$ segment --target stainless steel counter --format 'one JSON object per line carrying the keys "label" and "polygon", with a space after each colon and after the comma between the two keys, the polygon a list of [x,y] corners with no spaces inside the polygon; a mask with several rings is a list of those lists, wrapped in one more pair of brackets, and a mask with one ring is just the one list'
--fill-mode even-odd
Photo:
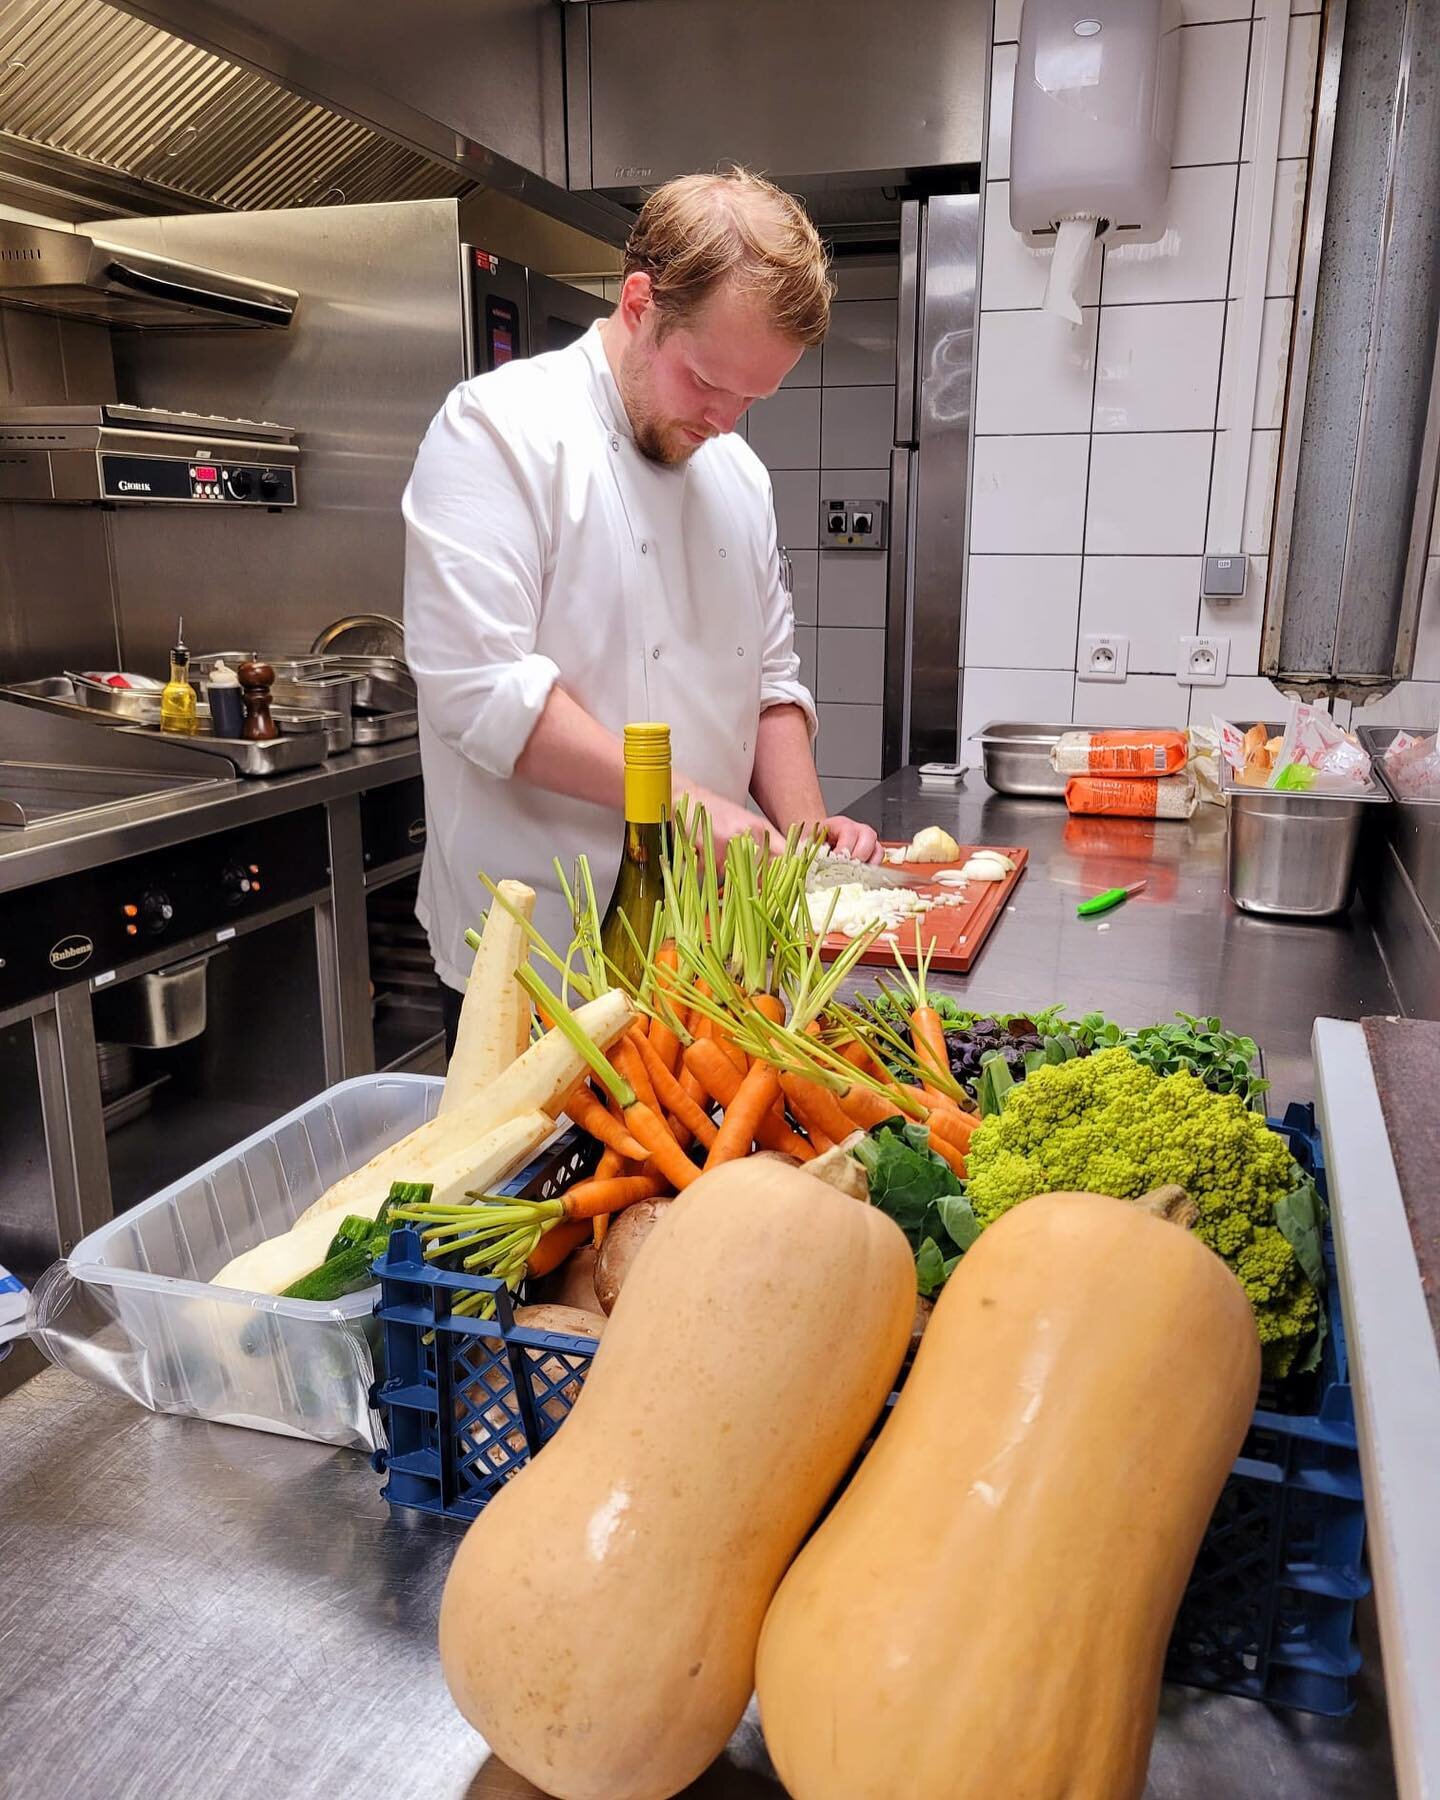
{"label": "stainless steel counter", "polygon": [[[1057,801],[1008,799],[989,790],[977,774],[952,794],[923,788],[914,772],[903,771],[885,781],[852,810],[893,840],[909,839],[923,824],[943,824],[962,844],[1026,845],[1028,868],[969,977],[939,977],[936,982],[976,1009],[1017,1009],[1060,1001],[1078,1013],[1097,1009],[1127,1025],[1163,1020],[1176,1010],[1218,1015],[1262,1044],[1276,1104],[1314,1097],[1309,1036],[1317,1013],[1345,1019],[1394,1010],[1394,996],[1362,905],[1335,920],[1300,923],[1241,914],[1225,898],[1225,821],[1220,807],[1203,806],[1189,822],[1069,817]],[[1098,920],[1079,920],[1074,909],[1081,898],[1143,878],[1147,889]]]}
{"label": "stainless steel counter", "polygon": [[208,782],[202,787],[147,798],[108,812],[94,821],[62,819],[24,830],[0,833],[0,894],[135,854],[158,849],[207,833],[312,805],[321,804],[420,774],[419,746],[413,738],[390,745],[349,751],[327,759],[322,765],[269,779],[236,779]]}
{"label": "stainless steel counter", "polygon": [[[0,1403],[0,1725],[5,1791],[71,1800],[250,1799],[378,1791],[397,1800],[517,1800],[536,1791],[494,1761],[448,1703],[434,1650],[438,1596],[458,1532],[446,1522],[388,1512],[361,1457],[234,1429],[152,1416],[51,1369]],[[1005,801],[976,789],[957,798],[920,792],[914,776],[899,775],[853,809],[895,838],[941,822],[966,841],[1027,844],[1032,864],[972,976],[950,985],[986,1008],[1065,1002],[1139,1022],[1179,1008],[1218,1011],[1265,1042],[1280,1099],[1311,1092],[1307,1040],[1316,1011],[1348,1017],[1390,1004],[1385,977],[1362,920],[1299,928],[1238,918],[1223,897],[1223,820],[1204,812],[1194,822],[1118,833],[1112,821],[1069,821],[1056,806]],[[1166,1691],[1147,1792],[1155,1800],[1369,1800],[1395,1792],[1372,1633],[1358,1711],[1338,1723],[1176,1688]],[[693,1794],[727,1800],[777,1796],[752,1714]],[[1078,897],[1145,873],[1151,889],[1112,915],[1108,933],[1073,917]]]}

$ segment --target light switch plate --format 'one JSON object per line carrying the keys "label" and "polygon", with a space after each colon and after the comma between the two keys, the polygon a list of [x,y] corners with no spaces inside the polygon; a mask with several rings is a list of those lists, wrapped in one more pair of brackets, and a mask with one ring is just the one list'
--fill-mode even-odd
{"label": "light switch plate", "polygon": [[1127,636],[1102,634],[1082,636],[1076,676],[1081,680],[1095,682],[1122,682],[1127,678],[1129,641]]}
{"label": "light switch plate", "polygon": [[1245,555],[1205,556],[1201,592],[1203,598],[1213,601],[1227,601],[1243,598],[1246,588],[1248,569],[1248,559]]}
{"label": "light switch plate", "polygon": [[1181,637],[1176,679],[1183,685],[1194,685],[1222,686],[1227,679],[1230,644],[1229,637]]}

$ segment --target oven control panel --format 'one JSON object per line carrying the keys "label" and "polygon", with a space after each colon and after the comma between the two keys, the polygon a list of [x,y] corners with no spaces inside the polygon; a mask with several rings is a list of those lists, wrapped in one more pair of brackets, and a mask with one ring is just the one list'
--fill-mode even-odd
{"label": "oven control panel", "polygon": [[52,880],[6,896],[0,907],[0,1010],[80,981],[105,981],[116,969],[197,937],[222,942],[234,934],[238,921],[324,891],[330,882],[324,809],[309,808]]}
{"label": "oven control panel", "polygon": [[164,456],[101,453],[103,497],[118,502],[173,502],[277,508],[293,507],[297,504],[296,471],[291,465],[217,459],[202,461]]}
{"label": "oven control panel", "polygon": [[363,859],[367,877],[394,865],[409,865],[423,852],[427,836],[423,780],[418,776],[368,790],[361,795],[360,804]]}

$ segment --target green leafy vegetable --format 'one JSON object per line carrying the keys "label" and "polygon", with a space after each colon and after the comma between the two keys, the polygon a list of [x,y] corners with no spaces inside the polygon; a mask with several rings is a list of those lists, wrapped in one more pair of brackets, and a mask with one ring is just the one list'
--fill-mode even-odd
{"label": "green leafy vegetable", "polygon": [[1237,1094],[1251,1110],[1261,1111],[1268,1083],[1254,1070],[1259,1048],[1253,1039],[1227,1031],[1217,1017],[1203,1018],[1177,1012],[1176,1023],[1150,1025],[1131,1030],[1101,1020],[1098,1014],[1080,1023],[1088,1032],[1091,1049],[1124,1048],[1139,1063],[1160,1075],[1189,1073],[1198,1077],[1208,1089],[1219,1094]]}
{"label": "green leafy vegetable", "polygon": [[899,1119],[879,1125],[853,1152],[866,1170],[872,1202],[900,1225],[916,1255],[917,1291],[928,1299],[941,1289],[963,1254],[979,1234],[980,1229],[957,1177],[946,1163],[929,1148],[926,1127]]}

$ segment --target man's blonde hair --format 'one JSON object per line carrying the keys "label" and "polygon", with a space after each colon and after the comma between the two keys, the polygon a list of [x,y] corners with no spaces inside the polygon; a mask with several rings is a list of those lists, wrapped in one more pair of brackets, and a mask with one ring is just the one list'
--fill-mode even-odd
{"label": "man's blonde hair", "polygon": [[623,272],[649,275],[662,334],[690,318],[721,284],[731,280],[756,296],[779,335],[812,347],[826,335],[833,288],[821,239],[801,204],[772,183],[739,167],[724,172],[680,177],[661,185],[644,203],[626,245]]}

